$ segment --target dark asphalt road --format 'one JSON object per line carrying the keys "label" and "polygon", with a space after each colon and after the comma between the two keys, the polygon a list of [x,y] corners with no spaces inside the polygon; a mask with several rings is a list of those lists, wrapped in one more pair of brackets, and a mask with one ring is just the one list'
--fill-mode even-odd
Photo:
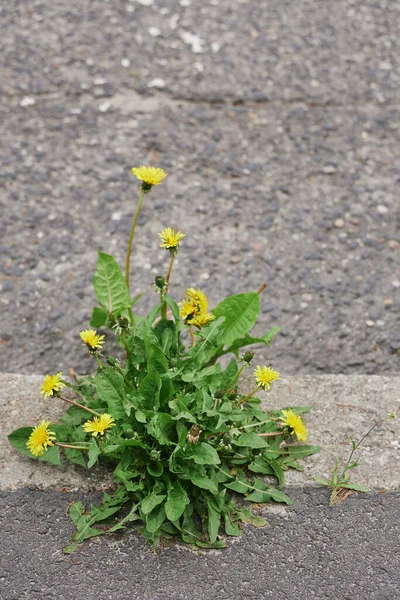
{"label": "dark asphalt road", "polygon": [[270,526],[258,530],[246,525],[241,538],[232,539],[225,551],[213,551],[200,555],[189,550],[173,547],[156,554],[139,535],[131,531],[84,545],[75,555],[63,556],[61,549],[72,533],[72,525],[65,513],[68,503],[79,495],[53,492],[30,491],[26,489],[14,493],[0,492],[1,537],[1,600],[226,600],[263,600],[269,598],[284,600],[310,599],[323,600],[394,600],[400,597],[399,558],[400,554],[399,493],[356,495],[332,509],[327,506],[328,498],[326,490],[306,489],[290,492],[295,501],[292,506],[265,513]]}

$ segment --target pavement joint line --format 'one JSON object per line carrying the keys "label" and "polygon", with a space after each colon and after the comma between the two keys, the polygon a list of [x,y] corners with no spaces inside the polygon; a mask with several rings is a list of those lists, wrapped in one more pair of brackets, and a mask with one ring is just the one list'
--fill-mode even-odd
{"label": "pavement joint line", "polygon": [[[311,410],[306,416],[309,433],[308,443],[322,446],[321,452],[301,461],[305,472],[291,471],[286,472],[286,487],[308,487],[313,485],[313,477],[330,477],[335,458],[347,459],[350,447],[349,439],[352,434],[359,439],[377,419],[381,419],[389,412],[396,413],[398,418],[389,420],[366,440],[359,453],[360,466],[354,470],[352,480],[367,486],[372,490],[400,490],[400,377],[360,375],[311,375],[283,377],[267,392],[261,392],[264,409],[275,409],[290,406],[311,406]],[[14,490],[27,486],[35,486],[42,489],[65,489],[87,491],[109,488],[112,484],[111,472],[101,468],[89,471],[69,464],[62,468],[29,459],[21,455],[10,446],[6,436],[17,427],[37,425],[43,418],[54,422],[64,411],[65,407],[54,399],[44,399],[39,393],[39,386],[43,379],[42,375],[0,374],[0,490]],[[243,389],[249,389],[254,383],[251,373],[247,373],[243,381]]]}
{"label": "pavement joint line", "polygon": [[[106,93],[97,95],[93,98],[93,102],[105,99],[112,103],[115,98],[121,96],[139,96],[142,102],[158,100],[160,109],[164,107],[163,99],[167,104],[176,103],[180,109],[182,104],[193,105],[205,105],[211,107],[218,105],[222,105],[227,108],[235,108],[236,106],[252,108],[262,107],[297,106],[306,105],[315,108],[327,108],[347,110],[360,110],[368,112],[374,109],[382,110],[382,106],[377,102],[344,104],[328,100],[323,102],[307,97],[281,98],[255,98],[251,96],[236,96],[222,97],[218,96],[210,97],[200,95],[188,96],[175,94],[166,90],[158,93],[144,93],[138,90],[128,90],[111,95]],[[30,94],[37,102],[42,103],[46,101],[61,100],[77,100],[77,97],[71,94],[67,91],[43,92],[37,92]],[[10,99],[21,100],[28,94],[24,93],[13,93],[3,97]],[[398,103],[385,104],[385,110],[391,110],[400,108]]]}

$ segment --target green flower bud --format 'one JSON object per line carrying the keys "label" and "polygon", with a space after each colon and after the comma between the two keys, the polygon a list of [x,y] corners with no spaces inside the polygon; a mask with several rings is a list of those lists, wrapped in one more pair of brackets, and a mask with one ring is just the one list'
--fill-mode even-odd
{"label": "green flower bud", "polygon": [[243,355],[242,360],[248,364],[250,364],[254,357],[254,352],[250,350]]}
{"label": "green flower bud", "polygon": [[155,282],[154,286],[159,290],[164,290],[166,284],[165,280],[163,276],[156,276],[155,278]]}
{"label": "green flower bud", "polygon": [[220,389],[219,389],[214,392],[214,397],[217,399],[222,399],[224,395],[224,390]]}
{"label": "green flower bud", "polygon": [[232,401],[236,400],[237,396],[238,396],[238,392],[237,388],[233,388],[228,392],[227,396],[230,401]]}

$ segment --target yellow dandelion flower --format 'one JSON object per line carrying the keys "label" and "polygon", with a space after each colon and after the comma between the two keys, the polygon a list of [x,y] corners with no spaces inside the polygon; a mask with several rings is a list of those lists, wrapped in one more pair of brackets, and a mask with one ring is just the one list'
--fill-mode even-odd
{"label": "yellow dandelion flower", "polygon": [[272,381],[280,379],[280,375],[279,372],[274,370],[269,367],[264,366],[262,367],[258,365],[254,371],[254,374],[257,384],[265,390],[270,389],[270,385]]}
{"label": "yellow dandelion flower", "polygon": [[34,427],[30,436],[26,444],[26,446],[29,450],[34,456],[42,456],[49,446],[53,446],[56,439],[55,433],[48,430],[50,423],[51,422],[43,420],[38,426]]}
{"label": "yellow dandelion flower", "polygon": [[205,294],[200,290],[196,290],[193,288],[188,288],[185,293],[185,297],[189,300],[193,300],[196,304],[198,313],[207,313],[208,307],[208,300]]}
{"label": "yellow dandelion flower", "polygon": [[181,239],[186,235],[179,231],[175,234],[174,229],[170,228],[165,228],[157,235],[163,243],[159,247],[164,248],[171,250],[176,250],[179,246]]}
{"label": "yellow dandelion flower", "polygon": [[200,328],[205,326],[215,319],[214,315],[210,313],[199,313],[191,319],[188,322],[189,325],[196,326]]}
{"label": "yellow dandelion flower", "polygon": [[85,330],[80,332],[80,336],[83,342],[87,345],[90,350],[97,350],[101,349],[104,343],[104,335],[98,335],[95,330]]}
{"label": "yellow dandelion flower", "polygon": [[180,315],[183,320],[183,321],[187,322],[189,320],[198,313],[198,310],[197,305],[194,300],[188,300],[184,299],[180,304]]}
{"label": "yellow dandelion flower", "polygon": [[283,416],[282,419],[283,424],[291,428],[296,435],[298,440],[306,442],[307,440],[307,430],[306,426],[300,416],[295,414],[291,408],[287,410],[282,410],[281,412]]}
{"label": "yellow dandelion flower", "polygon": [[60,379],[64,373],[60,372],[52,376],[49,374],[44,377],[44,381],[40,388],[40,393],[44,395],[45,399],[49,396],[58,396],[60,391],[66,384]]}
{"label": "yellow dandelion flower", "polygon": [[151,166],[141,166],[132,168],[132,173],[140,180],[146,184],[151,187],[155,185],[158,185],[166,178],[167,174],[162,168],[158,168]]}
{"label": "yellow dandelion flower", "polygon": [[86,421],[83,426],[84,431],[88,433],[92,433],[92,436],[95,437],[99,434],[99,435],[103,435],[106,430],[114,426],[115,426],[115,422],[113,418],[110,414],[105,413],[96,418],[95,416],[93,420]]}

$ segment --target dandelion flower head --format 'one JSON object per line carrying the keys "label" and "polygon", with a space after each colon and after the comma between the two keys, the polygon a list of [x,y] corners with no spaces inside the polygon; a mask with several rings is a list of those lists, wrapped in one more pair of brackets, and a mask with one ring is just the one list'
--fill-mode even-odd
{"label": "dandelion flower head", "polygon": [[88,346],[90,350],[94,350],[101,349],[104,343],[104,335],[98,335],[95,330],[85,330],[80,332],[80,336],[83,342]]}
{"label": "dandelion flower head", "polygon": [[270,385],[272,381],[280,379],[280,375],[279,372],[274,370],[269,367],[265,366],[262,367],[258,365],[254,371],[254,374],[257,384],[265,390],[270,389]]}
{"label": "dandelion flower head", "polygon": [[94,417],[94,419],[85,422],[83,426],[84,431],[88,433],[92,433],[92,436],[95,437],[98,435],[103,435],[106,430],[114,426],[115,426],[115,422],[112,416],[108,413],[104,413],[98,417]]}
{"label": "dandelion flower head", "polygon": [[49,431],[48,428],[51,422],[43,420],[38,426],[34,427],[30,436],[26,444],[26,446],[33,455],[38,457],[43,455],[47,448],[54,445],[54,441],[56,440],[56,436],[54,432]]}
{"label": "dandelion flower head", "polygon": [[161,248],[165,248],[171,250],[176,250],[179,246],[181,239],[186,236],[180,231],[175,233],[174,229],[170,228],[165,228],[157,235],[163,243],[159,244]]}
{"label": "dandelion flower head", "polygon": [[60,372],[52,376],[49,374],[45,376],[42,384],[40,388],[40,393],[44,395],[45,399],[49,396],[57,396],[61,389],[66,385],[61,379],[63,374],[64,373]]}
{"label": "dandelion flower head", "polygon": [[297,440],[307,442],[307,429],[303,421],[300,416],[295,414],[291,408],[287,410],[282,410],[281,412],[283,416],[282,421],[285,425],[291,428],[296,435]]}
{"label": "dandelion flower head", "polygon": [[162,168],[158,168],[151,166],[141,166],[132,168],[132,172],[136,177],[138,179],[142,181],[149,186],[159,185],[167,176],[167,174]]}

